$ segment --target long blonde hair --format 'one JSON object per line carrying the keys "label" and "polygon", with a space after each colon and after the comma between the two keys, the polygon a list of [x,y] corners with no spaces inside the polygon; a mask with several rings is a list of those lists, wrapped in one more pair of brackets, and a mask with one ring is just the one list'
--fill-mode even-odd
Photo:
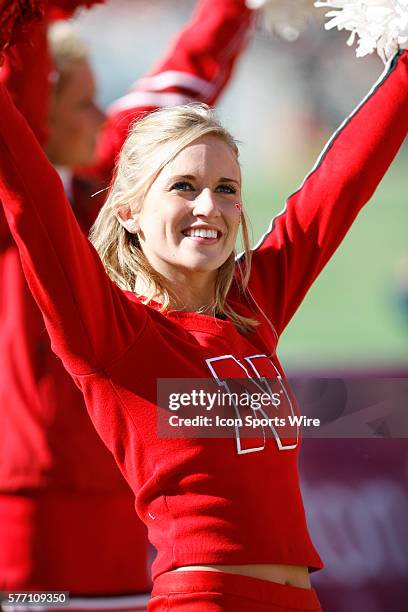
{"label": "long blonde hair", "polygon": [[[90,239],[98,252],[110,278],[122,289],[135,292],[137,277],[142,278],[147,287],[145,304],[160,296],[163,311],[176,305],[176,297],[166,285],[165,280],[149,263],[142,250],[137,235],[127,231],[118,220],[116,214],[118,208],[131,206],[132,210],[140,210],[147,192],[163,168],[183,149],[197,139],[208,134],[215,135],[231,147],[238,160],[239,152],[237,143],[230,133],[221,125],[213,110],[205,104],[195,103],[160,109],[147,115],[133,124],[120,155],[109,195],[91,231]],[[234,251],[219,269],[216,281],[214,302],[211,306],[212,313],[228,317],[243,332],[252,331],[257,324],[256,320],[237,314],[225,300],[234,278],[235,268],[235,255]],[[248,283],[251,256],[248,225],[245,213],[242,211],[241,224],[242,238],[245,255],[245,265],[235,278],[244,291]]]}

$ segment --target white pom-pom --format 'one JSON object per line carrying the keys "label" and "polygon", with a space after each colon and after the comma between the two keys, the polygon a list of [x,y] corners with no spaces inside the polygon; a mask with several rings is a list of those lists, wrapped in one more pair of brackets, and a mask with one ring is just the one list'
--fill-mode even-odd
{"label": "white pom-pom", "polygon": [[329,19],[325,26],[326,29],[336,28],[351,31],[351,35],[347,41],[350,46],[354,43],[356,36],[358,39],[356,53],[357,57],[362,57],[376,50],[385,64],[396,53],[399,48],[406,48],[408,41],[408,0],[322,0],[314,2],[316,7],[325,7],[333,9],[326,14]]}
{"label": "white pom-pom", "polygon": [[313,8],[313,0],[246,0],[246,3],[249,8],[262,10],[263,24],[268,31],[273,32],[286,39],[291,41],[297,39],[300,33],[306,26],[309,21],[316,18],[315,12]]}

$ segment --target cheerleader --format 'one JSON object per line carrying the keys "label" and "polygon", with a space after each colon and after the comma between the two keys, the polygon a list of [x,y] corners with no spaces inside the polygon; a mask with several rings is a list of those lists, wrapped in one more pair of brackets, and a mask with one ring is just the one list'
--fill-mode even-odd
{"label": "cheerleader", "polygon": [[[293,194],[254,250],[249,250],[237,145],[206,105],[183,105],[154,112],[133,126],[123,148],[110,194],[92,230],[93,248],[80,231],[58,177],[3,88],[0,92],[0,194],[31,290],[43,314],[54,350],[81,390],[91,419],[136,495],[136,507],[158,552],[153,567],[154,586],[149,611],[261,612],[266,609],[292,611],[321,610],[309,580],[309,573],[323,566],[308,534],[297,472],[299,437],[297,430],[286,436],[259,427],[249,439],[237,428],[235,438],[159,437],[156,420],[167,407],[157,404],[161,380],[200,379],[225,389],[233,378],[265,389],[266,381],[280,392],[279,417],[297,412],[276,353],[277,342],[307,292],[344,237],[362,206],[369,200],[405,138],[408,126],[408,52],[398,52],[369,94],[333,136],[299,190]],[[235,241],[241,226],[244,240],[244,254],[235,257]]]}

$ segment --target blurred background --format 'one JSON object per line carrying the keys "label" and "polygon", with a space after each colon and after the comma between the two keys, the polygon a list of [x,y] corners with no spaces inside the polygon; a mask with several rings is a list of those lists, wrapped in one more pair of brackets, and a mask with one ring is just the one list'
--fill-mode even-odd
{"label": "blurred background", "polygon": [[[384,70],[377,56],[356,60],[354,51],[346,46],[346,33],[325,32],[321,22],[310,23],[299,37],[291,42],[257,28],[232,82],[218,108],[223,121],[241,142],[246,204],[252,222],[254,243],[266,229],[272,217],[283,209],[286,197],[298,188],[333,131],[356,106]],[[342,389],[329,381],[340,372],[346,378],[362,373],[365,378],[360,387],[361,405],[365,406],[364,393],[370,389],[370,380],[386,377],[408,377],[408,148],[406,144],[368,206],[363,210],[343,244],[316,282],[280,341],[280,358],[286,370],[297,375],[326,376],[324,386],[312,384],[312,396],[330,406]],[[403,612],[407,610],[408,580],[408,444],[406,439],[387,439],[387,434],[379,433],[376,439],[304,440],[301,464],[302,485],[310,530],[327,568],[313,577],[325,610],[332,612]],[[108,5],[97,7],[75,19],[76,27],[88,43],[99,83],[99,100],[105,108],[152,66],[193,11],[194,0],[116,0]]]}

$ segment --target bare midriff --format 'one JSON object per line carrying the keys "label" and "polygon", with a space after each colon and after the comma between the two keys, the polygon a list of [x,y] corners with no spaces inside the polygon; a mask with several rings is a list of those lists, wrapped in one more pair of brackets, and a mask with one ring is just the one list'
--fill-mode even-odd
{"label": "bare midriff", "polygon": [[179,567],[172,571],[213,571],[233,573],[287,585],[303,588],[311,588],[308,568],[304,566],[269,564],[230,565],[214,565],[201,565],[185,566]]}

